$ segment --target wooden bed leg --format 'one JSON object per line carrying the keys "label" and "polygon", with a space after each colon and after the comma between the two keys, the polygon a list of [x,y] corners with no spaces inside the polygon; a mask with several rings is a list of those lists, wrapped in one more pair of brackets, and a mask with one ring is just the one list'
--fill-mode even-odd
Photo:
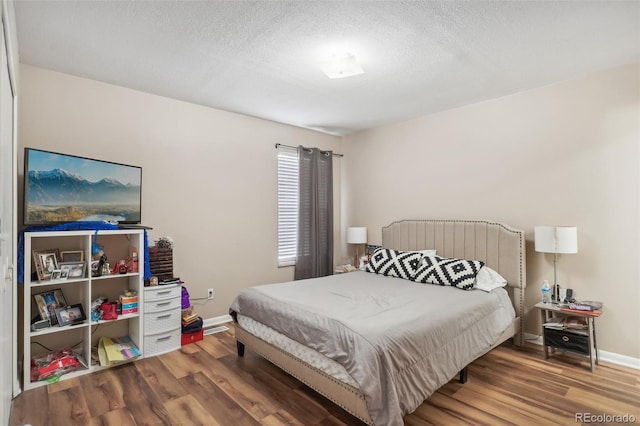
{"label": "wooden bed leg", "polygon": [[244,355],[245,345],[239,341],[236,341],[237,351],[237,353],[239,357],[243,357]]}
{"label": "wooden bed leg", "polygon": [[468,376],[468,371],[467,367],[465,367],[460,371],[459,376],[459,382],[463,384],[466,383]]}

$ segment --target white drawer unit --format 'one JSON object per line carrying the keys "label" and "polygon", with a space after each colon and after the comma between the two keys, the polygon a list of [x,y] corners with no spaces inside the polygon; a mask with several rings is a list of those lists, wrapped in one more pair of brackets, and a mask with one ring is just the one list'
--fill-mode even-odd
{"label": "white drawer unit", "polygon": [[145,356],[152,356],[157,355],[175,350],[181,348],[181,299],[182,287],[178,284],[169,284],[171,285],[144,287],[144,350]]}
{"label": "white drawer unit", "polygon": [[168,284],[170,285],[152,286],[148,287],[144,287],[145,295],[145,301],[156,301],[168,299],[178,299],[179,302],[182,293],[182,289],[181,285],[177,284]]}

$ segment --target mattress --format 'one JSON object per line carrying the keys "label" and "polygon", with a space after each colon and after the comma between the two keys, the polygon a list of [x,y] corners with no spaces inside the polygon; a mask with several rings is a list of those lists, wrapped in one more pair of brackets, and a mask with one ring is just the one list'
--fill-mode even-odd
{"label": "mattress", "polygon": [[237,317],[238,324],[245,330],[257,337],[278,348],[283,350],[301,360],[340,381],[353,387],[358,388],[358,384],[349,374],[344,367],[335,361],[316,351],[295,341],[265,325],[258,322],[247,316],[239,315]]}
{"label": "mattress", "polygon": [[[487,351],[513,322],[515,315],[510,299],[503,289],[487,293],[478,290],[466,291],[454,288],[425,284],[363,272],[357,272],[287,283],[266,285],[243,289],[231,305],[231,314],[251,318],[295,342],[307,347],[342,366],[365,397],[369,414],[376,425],[402,425],[402,415],[413,411],[432,393],[446,383],[470,362]],[[315,359],[318,368],[333,376],[336,371],[333,364]]]}

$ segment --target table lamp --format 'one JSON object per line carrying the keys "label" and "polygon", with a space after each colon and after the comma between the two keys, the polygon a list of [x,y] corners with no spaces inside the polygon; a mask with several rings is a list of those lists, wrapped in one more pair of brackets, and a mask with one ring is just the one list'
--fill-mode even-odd
{"label": "table lamp", "polygon": [[348,227],[347,232],[347,244],[356,244],[356,255],[354,265],[356,267],[358,267],[359,258],[358,249],[358,245],[367,243],[367,227]]}
{"label": "table lamp", "polygon": [[550,226],[536,226],[534,230],[535,246],[535,251],[545,253],[554,253],[554,271],[553,292],[552,301],[559,304],[559,299],[557,281],[557,254],[574,254],[578,252],[577,231],[577,227],[562,226],[558,227]]}

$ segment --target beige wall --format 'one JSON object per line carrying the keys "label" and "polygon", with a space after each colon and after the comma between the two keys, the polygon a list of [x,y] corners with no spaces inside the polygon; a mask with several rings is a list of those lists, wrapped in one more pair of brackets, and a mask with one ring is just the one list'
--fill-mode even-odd
{"label": "beige wall", "polygon": [[498,220],[525,230],[527,237],[527,331],[539,335],[539,314],[531,307],[540,300],[541,279],[553,279],[553,257],[533,251],[533,229],[535,225],[574,225],[578,227],[579,254],[561,255],[558,262],[558,279],[562,286],[575,289],[578,298],[604,301],[605,311],[597,323],[599,349],[636,359],[640,358],[640,281],[639,277],[640,197],[640,120],[639,65],[635,64],[510,96],[367,131],[345,138],[343,166],[343,223],[367,226],[371,243],[380,243],[380,228],[396,219],[435,218],[475,218]]}
{"label": "beige wall", "polygon": [[154,227],[149,237],[172,236],[176,243],[176,273],[184,279],[193,297],[203,297],[207,287],[215,287],[216,299],[195,306],[205,319],[225,314],[236,292],[244,286],[292,279],[292,269],[276,267],[276,170],[275,143],[312,145],[346,154],[335,163],[336,190],[336,264],[345,259],[343,226],[368,226],[370,243],[380,243],[380,227],[400,218],[488,218],[527,230],[528,248],[527,331],[538,334],[538,314],[530,308],[539,300],[541,279],[553,279],[552,257],[532,250],[534,225],[576,225],[579,232],[579,254],[559,257],[559,283],[575,289],[579,298],[602,300],[607,308],[598,322],[598,342],[602,350],[640,359],[640,284],[639,275],[640,202],[640,104],[638,64],[364,132],[341,140],[333,136],[177,101],[24,65],[21,69],[20,133],[19,148],[30,146],[143,166],[143,222]]}
{"label": "beige wall", "polygon": [[[247,286],[293,279],[293,268],[277,268],[277,165],[275,143],[312,146],[341,152],[341,138],[241,115],[208,108],[21,64],[21,88],[19,132],[20,176],[24,146],[143,166],[143,222],[155,229],[149,233],[151,242],[162,236],[171,236],[175,242],[175,273],[184,280],[192,298],[205,297],[207,287],[214,287],[215,300],[194,303],[197,311],[206,319],[227,314],[230,303],[240,289]],[[340,159],[336,159],[334,177],[336,192],[336,242],[339,238],[340,220]]]}

